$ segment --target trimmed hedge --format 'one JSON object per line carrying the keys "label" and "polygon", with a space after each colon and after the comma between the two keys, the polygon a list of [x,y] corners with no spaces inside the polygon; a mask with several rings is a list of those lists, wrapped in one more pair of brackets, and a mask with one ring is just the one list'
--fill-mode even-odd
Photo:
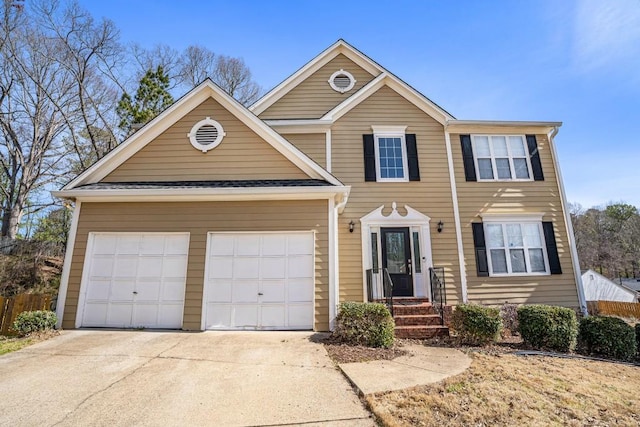
{"label": "trimmed hedge", "polygon": [[388,348],[392,346],[394,341],[394,335],[395,323],[388,309],[384,304],[372,303],[345,302],[340,304],[333,336],[335,340],[352,345],[362,345],[370,347],[381,347]]}
{"label": "trimmed hedge", "polygon": [[637,349],[636,338],[636,331],[622,319],[613,317],[599,316],[589,316],[581,320],[580,324],[578,340],[578,351],[586,355],[594,355],[609,358],[629,361],[635,358]]}
{"label": "trimmed hedge", "polygon": [[503,326],[503,322],[498,308],[493,308],[470,304],[461,304],[456,307],[453,313],[451,325],[452,329],[456,331],[459,339],[462,343],[477,345],[483,345],[488,343],[497,341]]}
{"label": "trimmed hedge", "polygon": [[576,339],[578,332],[578,325],[575,312],[571,309],[562,307],[542,305],[525,305],[518,308],[518,315],[519,331],[525,344],[537,349],[546,349],[564,352],[572,351],[576,345]]}
{"label": "trimmed hedge", "polygon": [[18,314],[11,328],[21,336],[25,336],[35,332],[39,332],[54,329],[57,322],[56,314],[52,311],[26,311]]}

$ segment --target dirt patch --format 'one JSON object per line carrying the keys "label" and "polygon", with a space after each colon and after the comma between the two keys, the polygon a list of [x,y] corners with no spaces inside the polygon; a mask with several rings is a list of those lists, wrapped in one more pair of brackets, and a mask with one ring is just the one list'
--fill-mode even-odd
{"label": "dirt patch", "polygon": [[502,426],[521,425],[540,426],[557,425],[580,426],[640,425],[640,407],[637,403],[640,392],[640,368],[614,363],[544,357],[521,357],[497,349],[486,351],[469,350],[473,359],[470,369],[462,374],[447,379],[439,383],[395,392],[377,394],[367,397],[368,404],[386,426]]}
{"label": "dirt patch", "polygon": [[18,337],[0,336],[0,355],[16,351],[28,346],[51,338],[60,334],[59,331],[53,330],[35,333],[25,337]]}
{"label": "dirt patch", "polygon": [[364,346],[354,346],[340,343],[336,343],[329,341],[325,341],[324,346],[332,360],[336,363],[350,363],[363,362],[377,360],[391,360],[409,353],[402,348],[402,343],[396,343],[393,347],[388,349],[384,348],[372,348]]}

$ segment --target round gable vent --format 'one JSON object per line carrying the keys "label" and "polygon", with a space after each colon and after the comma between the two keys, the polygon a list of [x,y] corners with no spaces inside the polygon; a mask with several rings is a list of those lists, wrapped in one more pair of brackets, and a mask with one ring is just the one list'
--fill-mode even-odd
{"label": "round gable vent", "polygon": [[356,81],[352,74],[342,69],[333,73],[328,81],[332,89],[338,92],[343,93],[348,91],[352,89],[355,85]]}
{"label": "round gable vent", "polygon": [[217,121],[213,120],[209,117],[208,117],[195,124],[187,135],[188,136],[193,147],[205,153],[210,150],[218,146],[222,141],[225,134],[221,125]]}

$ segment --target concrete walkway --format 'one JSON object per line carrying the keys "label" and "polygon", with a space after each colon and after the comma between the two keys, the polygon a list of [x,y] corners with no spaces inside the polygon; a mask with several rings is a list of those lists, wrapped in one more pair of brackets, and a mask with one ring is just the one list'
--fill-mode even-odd
{"label": "concrete walkway", "polygon": [[77,330],[65,332],[52,339],[0,357],[0,426],[258,426],[290,425],[321,426],[375,426],[374,422],[351,386],[328,356],[322,345],[311,341],[312,333],[290,332],[215,332],[193,333],[138,331]]}
{"label": "concrete walkway", "polygon": [[358,389],[364,395],[381,392],[399,390],[440,381],[448,377],[462,373],[470,366],[471,359],[460,351],[448,348],[429,347],[414,344],[403,347],[410,354],[391,360],[382,360],[358,363],[347,363],[338,365],[343,372]]}

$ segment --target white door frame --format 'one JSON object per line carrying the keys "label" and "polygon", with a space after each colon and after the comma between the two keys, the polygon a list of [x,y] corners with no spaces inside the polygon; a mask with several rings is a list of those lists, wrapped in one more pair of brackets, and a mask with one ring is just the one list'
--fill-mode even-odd
{"label": "white door frame", "polygon": [[[363,279],[363,295],[365,300],[367,295],[366,271],[372,268],[371,233],[377,230],[378,234],[378,256],[381,256],[380,228],[409,227],[410,241],[413,244],[413,232],[418,230],[420,237],[420,245],[422,260],[421,259],[422,267],[421,271],[424,291],[427,295],[418,295],[417,276],[413,274],[414,297],[430,297],[430,285],[427,279],[428,275],[428,269],[433,266],[432,259],[430,228],[430,217],[406,205],[404,207],[407,213],[404,217],[397,211],[397,205],[395,201],[392,204],[392,212],[387,216],[383,215],[384,204],[360,219],[361,226]],[[412,262],[414,259],[414,245],[411,243],[411,252]],[[381,269],[380,261],[379,265]]]}

